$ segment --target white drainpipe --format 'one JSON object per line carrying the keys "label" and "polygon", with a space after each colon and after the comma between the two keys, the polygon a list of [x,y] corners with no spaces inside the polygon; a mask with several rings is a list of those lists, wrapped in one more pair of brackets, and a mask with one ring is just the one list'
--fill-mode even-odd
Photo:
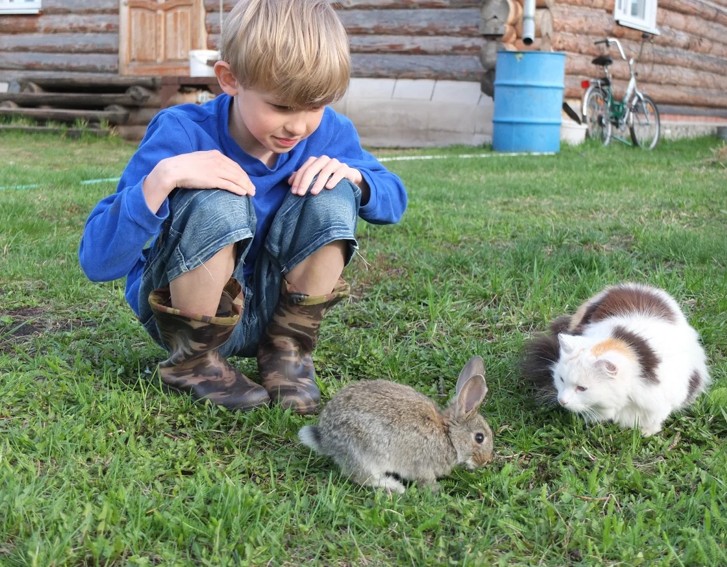
{"label": "white drainpipe", "polygon": [[522,21],[523,19],[523,43],[526,45],[530,45],[533,43],[535,34],[535,20],[536,0],[524,0]]}

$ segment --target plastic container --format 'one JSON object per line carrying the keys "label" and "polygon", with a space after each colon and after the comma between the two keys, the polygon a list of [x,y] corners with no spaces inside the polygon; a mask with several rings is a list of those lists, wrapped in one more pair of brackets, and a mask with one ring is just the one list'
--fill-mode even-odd
{"label": "plastic container", "polygon": [[211,77],[215,76],[213,66],[207,63],[210,61],[216,61],[219,57],[219,51],[213,50],[189,50],[190,74],[191,77]]}
{"label": "plastic container", "polygon": [[497,56],[495,74],[493,129],[493,150],[502,152],[553,153],[560,151],[560,143],[565,64],[565,53],[560,52],[518,51],[498,51]]}
{"label": "plastic container", "polygon": [[571,145],[581,145],[586,139],[587,126],[584,124],[579,124],[571,120],[563,120],[561,127],[560,135],[561,141]]}

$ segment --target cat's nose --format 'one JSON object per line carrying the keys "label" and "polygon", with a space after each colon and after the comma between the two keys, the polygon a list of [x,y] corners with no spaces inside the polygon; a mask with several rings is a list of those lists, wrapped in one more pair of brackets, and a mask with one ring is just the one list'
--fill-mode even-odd
{"label": "cat's nose", "polygon": [[558,402],[560,405],[565,407],[568,403],[569,402],[565,399],[561,397],[559,397],[558,400]]}

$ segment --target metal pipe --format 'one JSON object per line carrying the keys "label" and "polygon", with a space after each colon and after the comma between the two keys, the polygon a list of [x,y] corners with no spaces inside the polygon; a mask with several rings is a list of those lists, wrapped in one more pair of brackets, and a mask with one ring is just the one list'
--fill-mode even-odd
{"label": "metal pipe", "polygon": [[523,25],[522,27],[523,31],[523,43],[526,45],[530,45],[533,43],[535,34],[535,22],[536,0],[524,0],[522,21]]}

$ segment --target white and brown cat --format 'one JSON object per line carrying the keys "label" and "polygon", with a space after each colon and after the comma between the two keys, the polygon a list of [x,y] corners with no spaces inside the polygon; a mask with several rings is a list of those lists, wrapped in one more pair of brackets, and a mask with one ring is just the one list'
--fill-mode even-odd
{"label": "white and brown cat", "polygon": [[563,408],[581,415],[588,421],[612,421],[624,427],[638,428],[645,437],[659,432],[664,422],[672,413],[689,405],[708,388],[710,381],[705,354],[696,331],[688,322],[676,300],[664,290],[641,284],[625,283],[607,288],[584,303],[573,316],[561,316],[551,324],[550,333],[535,338],[526,344],[522,371],[537,390],[542,401],[559,403]]}

